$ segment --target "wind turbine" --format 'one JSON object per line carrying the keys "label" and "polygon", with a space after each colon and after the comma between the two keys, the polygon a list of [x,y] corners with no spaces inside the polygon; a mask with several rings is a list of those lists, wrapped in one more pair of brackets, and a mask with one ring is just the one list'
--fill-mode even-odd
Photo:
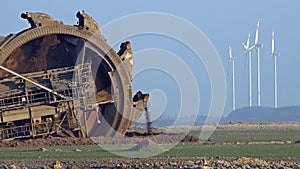
{"label": "wind turbine", "polygon": [[232,65],[232,111],[235,111],[235,70],[234,59],[235,59],[232,55],[232,49],[229,45],[229,60],[231,61]]}
{"label": "wind turbine", "polygon": [[273,28],[272,37],[271,56],[275,57],[274,58],[274,106],[276,109],[278,105],[277,94],[277,58],[280,54],[279,53],[275,53],[275,33]]}
{"label": "wind turbine", "polygon": [[258,85],[257,86],[258,93],[257,95],[258,99],[257,100],[258,102],[258,106],[262,105],[261,104],[261,83],[260,76],[261,78],[260,63],[260,50],[263,46],[262,44],[258,44],[259,36],[259,30],[260,20],[259,18],[257,24],[256,28],[255,37],[254,45],[253,45],[255,48],[257,52],[257,80]]}
{"label": "wind turbine", "polygon": [[250,32],[248,35],[248,38],[246,43],[247,44],[243,43],[244,50],[246,54],[247,57],[248,55],[249,74],[249,104],[250,108],[252,105],[252,59],[251,52],[252,50],[255,46],[250,47]]}

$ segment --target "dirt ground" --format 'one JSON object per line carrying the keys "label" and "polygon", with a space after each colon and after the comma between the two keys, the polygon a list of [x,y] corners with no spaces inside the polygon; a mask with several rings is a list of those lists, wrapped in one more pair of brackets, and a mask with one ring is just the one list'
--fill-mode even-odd
{"label": "dirt ground", "polygon": [[161,127],[158,129],[163,130],[176,130],[185,128],[191,130],[211,129],[224,130],[261,130],[259,129],[269,130],[267,129],[273,130],[296,129],[300,129],[300,122],[230,122],[232,123],[220,124],[210,124],[203,126],[175,126]]}
{"label": "dirt ground", "polygon": [[[191,130],[199,130],[203,128],[202,126],[193,126],[189,127],[185,126],[173,126],[171,127],[160,127],[155,129],[157,135],[148,136],[144,134],[147,129],[137,128],[131,128],[126,135],[127,137],[120,136],[112,137],[114,138],[108,137],[87,138],[85,139],[81,138],[77,138],[65,137],[65,138],[50,136],[43,138],[20,140],[4,141],[0,141],[0,147],[4,147],[33,146],[61,146],[84,145],[109,144],[136,144],[142,140],[148,138],[155,142],[159,144],[164,143],[189,142],[196,142],[200,140],[195,137],[183,134],[176,134],[164,133],[164,131],[175,131],[184,128]],[[300,129],[300,123],[295,122],[269,123],[263,123],[251,122],[249,123],[233,123],[229,124],[209,125],[206,126],[206,129],[227,130],[249,130],[272,129],[276,129],[280,130],[289,129]]]}
{"label": "dirt ground", "polygon": [[74,169],[81,168],[201,168],[205,169],[220,168],[249,168],[247,169],[255,168],[259,169],[264,168],[282,169],[289,168],[300,168],[300,162],[290,159],[283,160],[277,159],[268,159],[264,160],[255,158],[239,157],[241,158],[205,158],[193,157],[191,158],[149,158],[137,159],[115,158],[105,158],[93,160],[87,159],[83,159],[77,160],[71,159],[49,160],[8,160],[0,160],[0,168],[24,168],[22,169],[31,168],[48,168],[61,169],[70,168]]}
{"label": "dirt ground", "polygon": [[[24,160],[20,159],[6,160],[0,159],[0,168],[56,168],[56,169],[63,168],[141,168],[222,168],[273,168],[277,169],[294,168],[300,168],[300,161],[296,159],[263,159],[243,157],[235,158],[216,157],[212,158],[192,157],[186,158],[188,157],[166,157],[164,158],[143,158],[139,159],[117,158],[85,159],[57,159],[34,159]],[[50,136],[46,138],[41,138],[24,140],[4,141],[0,142],[0,146],[59,146],[82,145],[109,144],[135,144],[146,138],[148,138],[157,143],[172,143],[180,141],[187,142],[191,142],[200,141],[196,138],[191,136],[187,136],[183,134],[163,134],[148,136],[143,133],[145,129],[137,128],[131,128],[127,134],[128,137],[123,137],[119,136],[112,138],[99,137],[91,139],[73,138],[62,138]],[[218,130],[245,130],[276,129],[280,130],[285,129],[300,129],[300,123],[293,122],[289,123],[236,123],[216,125],[211,125],[205,126],[209,129],[215,128]],[[193,126],[191,127],[163,127],[157,128],[157,132],[170,131],[185,128],[197,130],[204,128],[200,126]]]}
{"label": "dirt ground", "polygon": [[147,136],[137,135],[139,136],[133,135],[130,137],[119,136],[113,137],[104,137],[88,138],[82,139],[84,138],[79,138],[63,137],[65,138],[51,136],[44,138],[29,139],[23,140],[1,141],[0,143],[0,147],[10,147],[33,146],[73,146],[86,145],[109,144],[113,145],[120,144],[136,144],[148,138],[158,144],[166,143],[166,144],[170,143],[187,142],[195,142],[199,141],[199,139],[195,137],[183,134],[160,134],[158,135]]}

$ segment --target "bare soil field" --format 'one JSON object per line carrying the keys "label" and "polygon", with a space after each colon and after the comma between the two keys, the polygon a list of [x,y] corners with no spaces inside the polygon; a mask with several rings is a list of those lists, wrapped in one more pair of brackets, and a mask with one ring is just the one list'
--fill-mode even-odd
{"label": "bare soil field", "polygon": [[209,129],[226,130],[257,130],[266,129],[275,130],[294,129],[300,129],[300,122],[242,122],[244,123],[238,122],[230,122],[232,123],[220,124],[210,124],[203,126],[176,126],[160,127],[157,129],[162,130],[176,130],[186,128],[184,129],[194,130]]}
{"label": "bare soil field", "polygon": [[190,158],[151,158],[137,159],[115,158],[89,159],[71,159],[49,160],[0,160],[0,168],[13,168],[17,169],[34,168],[48,168],[61,169],[70,168],[74,169],[81,168],[201,168],[205,169],[220,168],[249,168],[247,169],[256,168],[271,168],[275,169],[296,168],[300,168],[300,162],[290,159],[285,160],[277,159],[261,159],[244,157],[236,158],[202,158],[198,157]]}
{"label": "bare soil field", "polygon": [[153,141],[158,144],[162,144],[162,143],[166,144],[170,143],[187,142],[195,142],[199,141],[199,139],[195,137],[183,134],[161,134],[157,135],[139,136],[133,135],[130,137],[119,136],[113,137],[105,137],[83,138],[79,138],[65,137],[63,138],[50,136],[46,138],[41,138],[21,140],[1,141],[0,143],[0,147],[12,147],[33,146],[73,146],[88,145],[107,144],[111,145],[126,144],[136,144],[146,139],[149,139]]}
{"label": "bare soil field", "polygon": [[[82,146],[101,144],[106,145],[137,144],[143,140],[148,139],[158,144],[173,143],[183,142],[172,151],[162,156],[147,158],[125,158],[115,157],[111,158],[107,156],[102,158],[91,158],[92,156],[78,158],[78,154],[75,158],[60,158],[32,158],[24,159],[20,158],[10,159],[0,159],[0,168],[70,168],[250,168],[300,168],[300,162],[299,158],[290,157],[290,153],[297,153],[300,145],[294,142],[297,136],[291,140],[291,137],[279,139],[292,141],[281,144],[275,142],[271,145],[272,141],[268,137],[276,140],[277,136],[286,137],[280,133],[292,132],[286,136],[298,135],[300,128],[300,123],[295,122],[283,123],[258,123],[252,122],[250,123],[236,123],[201,126],[193,126],[189,127],[185,126],[160,127],[155,129],[157,135],[147,135],[143,133],[147,130],[143,128],[131,128],[127,134],[128,138],[119,136],[112,138],[99,137],[91,139],[91,138],[84,139],[80,138],[62,138],[50,136],[46,138],[41,138],[22,140],[4,141],[0,142],[0,153],[5,150],[5,147],[14,147],[17,149],[25,146],[36,147],[46,151],[41,147],[50,146],[70,146],[79,147],[78,151],[72,149],[73,153],[88,153],[90,152],[81,152]],[[201,131],[201,129],[216,129],[216,135],[211,138],[214,143],[209,145],[199,144],[199,139],[194,135],[193,137],[193,132],[188,135],[177,133],[175,134],[171,131],[180,131],[184,128],[193,131]],[[252,151],[251,147],[258,147],[257,150],[252,150],[257,154],[253,154],[246,157],[243,155],[232,156],[215,154],[209,157],[199,155],[201,150],[208,151],[222,152],[226,150],[229,155],[232,150],[235,153],[242,151]],[[265,151],[276,152],[272,150],[273,147],[285,150],[283,147],[291,148],[285,151],[296,150],[293,152],[279,152],[279,154],[285,153],[288,155],[278,156],[273,156],[261,158],[259,155]],[[185,155],[180,156],[185,150],[187,154],[192,153],[196,154],[195,156]],[[260,132],[271,131],[267,136]],[[252,137],[252,133],[254,137],[265,137],[264,139],[258,138],[248,139]],[[45,153],[61,153],[52,151]],[[238,138],[238,142],[231,143]],[[222,131],[231,131],[224,134]],[[65,154],[70,152],[61,152]],[[246,146],[245,150],[241,149]],[[241,137],[244,132],[246,134]],[[271,135],[275,132],[275,136]],[[93,153],[97,153],[96,149]]]}

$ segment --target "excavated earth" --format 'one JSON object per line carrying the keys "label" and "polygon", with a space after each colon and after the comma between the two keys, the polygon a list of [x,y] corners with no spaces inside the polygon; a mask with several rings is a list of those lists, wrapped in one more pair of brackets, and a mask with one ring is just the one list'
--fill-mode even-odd
{"label": "excavated earth", "polygon": [[[0,168],[58,168],[116,168],[204,168],[208,169],[213,168],[258,168],[256,169],[264,168],[282,169],[293,168],[300,168],[300,160],[291,158],[285,159],[263,159],[244,157],[235,158],[223,157],[203,158],[205,157],[167,157],[161,158],[153,157],[151,158],[137,158],[133,159],[125,158],[110,158],[88,159],[25,159],[17,159],[7,160],[0,159]],[[152,141],[144,141],[147,145],[153,146],[153,143],[172,143],[180,141],[200,141],[193,137],[182,134],[165,134],[161,133],[156,135],[151,135],[151,136],[144,134],[140,131],[133,132],[129,130],[127,137],[119,136],[113,138],[105,137],[99,137],[91,139],[51,137],[24,140],[6,141],[1,141],[0,146],[47,146],[70,145],[95,145],[96,143],[103,144],[136,144],[144,140],[148,139]],[[300,123],[231,123],[233,124],[213,125],[218,130],[242,130],[251,129],[255,130],[266,129],[276,129],[280,130],[285,129],[300,129]],[[175,130],[181,127],[168,127],[169,130]],[[192,129],[198,129],[202,127],[193,126]],[[166,126],[159,129],[162,130],[166,130]],[[137,146],[133,149],[141,149]]]}
{"label": "excavated earth", "polygon": [[123,144],[136,144],[146,139],[149,139],[158,144],[163,144],[183,142],[195,142],[199,141],[199,139],[195,137],[183,134],[161,134],[157,135],[151,135],[126,137],[122,136],[110,137],[106,137],[100,136],[102,137],[86,138],[81,138],[63,137],[65,138],[60,137],[48,136],[50,137],[31,139],[22,140],[2,141],[0,143],[0,147],[9,147],[32,146],[74,146],[87,145],[108,144],[112,145]]}
{"label": "excavated earth", "polygon": [[192,168],[207,169],[220,168],[224,169],[229,168],[249,169],[253,168],[258,169],[270,168],[275,169],[284,169],[293,168],[297,169],[300,168],[300,162],[290,159],[283,160],[279,159],[261,159],[244,157],[236,158],[206,158],[196,157],[188,158],[147,158],[137,159],[115,158],[88,159],[66,159],[54,160],[46,159],[38,160],[40,159],[26,160],[19,159],[15,160],[0,160],[0,168],[4,168],[7,169],[12,168],[17,169],[38,168],[49,169],[47,168],[61,169],[65,169],[70,168],[74,169],[83,168]]}

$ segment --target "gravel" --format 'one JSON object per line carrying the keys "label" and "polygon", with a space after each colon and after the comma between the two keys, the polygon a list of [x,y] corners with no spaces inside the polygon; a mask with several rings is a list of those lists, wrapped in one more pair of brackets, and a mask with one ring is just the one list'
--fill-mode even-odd
{"label": "gravel", "polygon": [[75,160],[71,159],[51,160],[0,160],[0,168],[63,168],[61,169],[70,168],[208,168],[246,168],[260,168],[258,169],[265,168],[281,169],[288,168],[300,168],[300,162],[290,159],[283,160],[269,159],[263,159],[243,157],[237,158],[205,158],[196,157],[192,158],[147,158],[137,159],[115,158],[93,159],[85,159]]}

